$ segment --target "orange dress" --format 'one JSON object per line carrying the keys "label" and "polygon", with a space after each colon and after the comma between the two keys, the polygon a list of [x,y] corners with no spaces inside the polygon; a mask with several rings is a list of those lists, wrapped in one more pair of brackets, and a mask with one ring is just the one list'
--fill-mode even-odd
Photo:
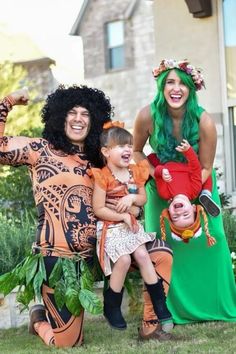
{"label": "orange dress", "polygon": [[[97,254],[105,275],[107,276],[111,274],[113,264],[118,260],[120,256],[127,254],[131,254],[141,245],[155,239],[156,233],[148,233],[144,231],[143,225],[139,222],[139,231],[134,234],[124,222],[115,223],[115,222],[103,221],[97,222]],[[122,183],[115,178],[108,167],[105,167],[101,169],[96,168],[92,168],[92,174],[95,181],[104,190],[109,193],[109,197],[118,199],[128,194],[130,189],[131,193],[141,187],[143,187],[149,175],[149,166],[146,160],[144,160],[135,165],[133,164],[129,165],[130,179],[128,183]],[[117,193],[111,193],[117,186],[123,186],[124,188]],[[105,235],[104,250],[100,249],[103,245],[102,238],[104,234],[104,228],[105,230]]]}

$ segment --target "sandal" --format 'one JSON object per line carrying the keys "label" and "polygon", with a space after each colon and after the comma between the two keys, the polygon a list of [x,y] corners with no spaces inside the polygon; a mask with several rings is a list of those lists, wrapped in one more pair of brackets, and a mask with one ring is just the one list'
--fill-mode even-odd
{"label": "sandal", "polygon": [[28,332],[33,335],[37,335],[37,333],[34,327],[34,324],[41,321],[47,321],[45,306],[39,304],[37,305],[32,306],[29,312],[30,321],[29,324],[28,328]]}

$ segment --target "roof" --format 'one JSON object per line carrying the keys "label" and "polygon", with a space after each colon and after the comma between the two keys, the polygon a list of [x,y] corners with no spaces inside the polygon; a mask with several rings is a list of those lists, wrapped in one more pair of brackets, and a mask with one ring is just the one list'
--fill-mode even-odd
{"label": "roof", "polygon": [[[84,0],[78,15],[75,21],[69,34],[72,35],[80,35],[80,30],[81,24],[83,20],[84,15],[89,6],[89,5],[92,0]],[[129,19],[133,14],[139,1],[140,0],[130,0],[128,5],[124,13],[123,14],[123,19]]]}
{"label": "roof", "polygon": [[1,49],[0,54],[0,61],[10,61],[14,63],[19,62],[24,62],[38,60],[46,57],[44,53],[40,50],[30,37],[23,33],[10,33],[1,29],[0,34],[0,45]]}

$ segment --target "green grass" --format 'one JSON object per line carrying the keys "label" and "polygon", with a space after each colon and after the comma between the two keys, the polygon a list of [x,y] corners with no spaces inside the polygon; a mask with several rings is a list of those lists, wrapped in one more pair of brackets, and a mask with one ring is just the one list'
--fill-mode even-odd
{"label": "green grass", "polygon": [[57,349],[53,347],[47,347],[38,337],[29,335],[25,326],[16,329],[0,330],[0,352],[3,354],[12,354],[75,353],[92,354],[96,353],[101,354],[127,354],[131,353],[140,354],[184,354],[191,353],[236,354],[236,323],[214,322],[176,326],[172,332],[176,339],[175,341],[170,341],[163,343],[153,340],[142,342],[138,340],[137,330],[139,323],[139,318],[128,316],[128,329],[125,331],[119,331],[111,329],[102,317],[90,317],[85,320],[85,339],[82,347],[63,349]]}

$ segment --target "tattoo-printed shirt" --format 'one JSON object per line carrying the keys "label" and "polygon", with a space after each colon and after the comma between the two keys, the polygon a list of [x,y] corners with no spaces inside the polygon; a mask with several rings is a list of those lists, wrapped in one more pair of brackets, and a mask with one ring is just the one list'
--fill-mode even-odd
{"label": "tattoo-printed shirt", "polygon": [[29,170],[32,182],[34,198],[38,212],[38,222],[36,238],[36,244],[44,249],[51,249],[44,252],[48,255],[59,255],[58,250],[69,254],[73,252],[79,252],[84,251],[87,258],[92,257],[94,248],[96,243],[96,219],[93,212],[91,204],[92,192],[92,183],[89,176],[90,164],[85,158],[84,153],[80,151],[74,155],[69,155],[52,147],[48,141],[42,138],[16,137],[4,136],[4,129],[8,113],[12,108],[7,99],[3,99],[0,103],[0,164],[16,166],[23,165],[27,165]]}

